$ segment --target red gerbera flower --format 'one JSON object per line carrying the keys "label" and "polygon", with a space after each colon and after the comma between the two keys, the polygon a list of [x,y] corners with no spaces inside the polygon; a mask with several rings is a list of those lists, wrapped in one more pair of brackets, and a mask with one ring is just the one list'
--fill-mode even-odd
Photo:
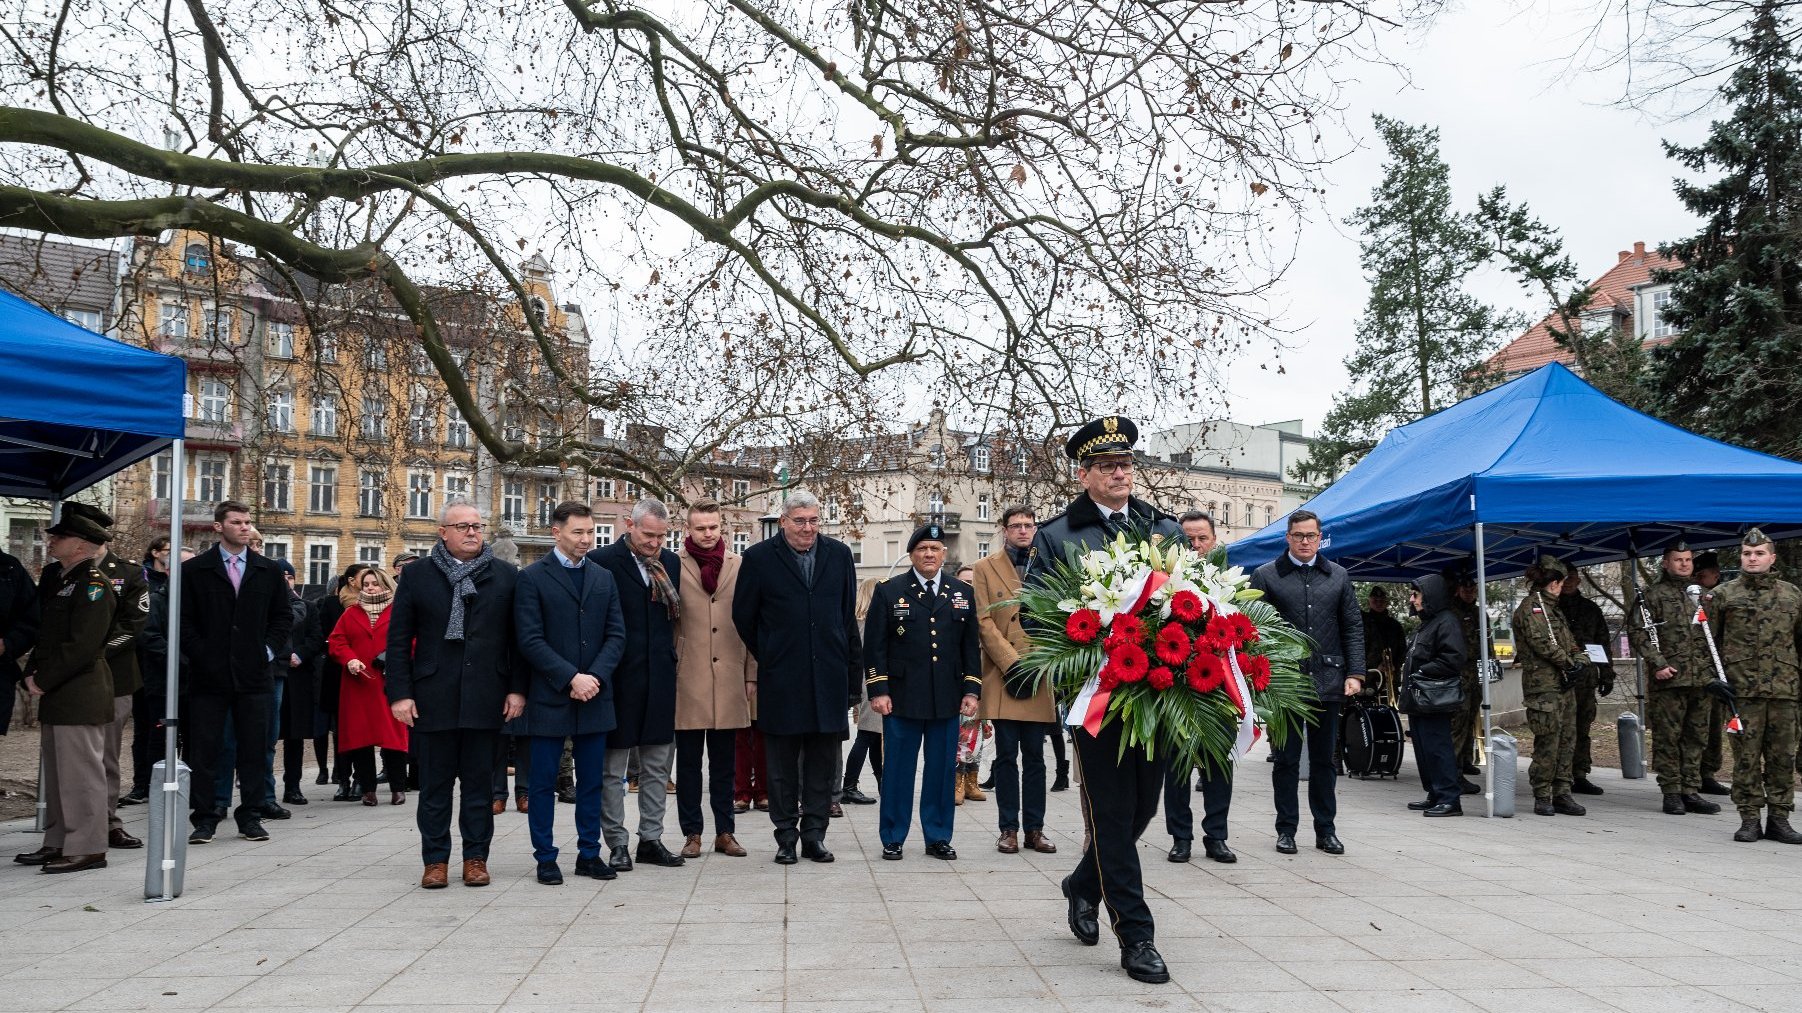
{"label": "red gerbera flower", "polygon": [[1182,590],[1173,595],[1170,600],[1171,615],[1184,622],[1194,622],[1201,619],[1205,615],[1206,607],[1199,595],[1192,591]]}
{"label": "red gerbera flower", "polygon": [[1170,666],[1179,665],[1187,659],[1192,649],[1190,638],[1178,623],[1170,623],[1163,626],[1157,635],[1154,646],[1158,658]]}
{"label": "red gerbera flower", "polygon": [[1160,665],[1151,669],[1148,674],[1148,680],[1153,688],[1161,692],[1169,689],[1174,685],[1175,679],[1174,672],[1168,667]]}
{"label": "red gerbera flower", "polygon": [[1267,657],[1240,653],[1236,656],[1241,671],[1249,680],[1254,690],[1262,692],[1267,690],[1271,682],[1271,666]]}
{"label": "red gerbera flower", "polygon": [[1109,656],[1109,662],[1117,669],[1121,682],[1134,683],[1145,679],[1150,667],[1149,657],[1141,646],[1135,643],[1128,643],[1117,646]]}
{"label": "red gerbera flower", "polygon": [[1110,649],[1127,644],[1138,644],[1143,636],[1143,624],[1139,618],[1133,615],[1121,614],[1116,615],[1110,627],[1105,643]]}
{"label": "red gerbera flower", "polygon": [[1098,674],[1099,688],[1105,691],[1112,691],[1120,684],[1119,669],[1110,661],[1103,666]]}
{"label": "red gerbera flower", "polygon": [[1066,635],[1077,644],[1087,644],[1093,642],[1100,633],[1101,625],[1099,614],[1091,609],[1080,609],[1069,616],[1066,622]]}
{"label": "red gerbera flower", "polygon": [[1257,638],[1257,631],[1255,625],[1244,612],[1239,612],[1227,617],[1228,625],[1233,639],[1241,643],[1255,642]]}
{"label": "red gerbera flower", "polygon": [[1198,693],[1206,693],[1218,690],[1224,686],[1227,672],[1221,657],[1211,652],[1199,651],[1194,654],[1185,671],[1186,678],[1191,688]]}

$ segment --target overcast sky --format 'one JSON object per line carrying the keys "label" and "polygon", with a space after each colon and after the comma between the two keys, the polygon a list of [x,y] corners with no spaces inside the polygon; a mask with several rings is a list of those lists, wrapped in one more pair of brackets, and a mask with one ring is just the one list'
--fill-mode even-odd
{"label": "overcast sky", "polygon": [[[1255,424],[1303,417],[1310,435],[1348,379],[1342,361],[1353,347],[1353,328],[1366,296],[1354,231],[1343,224],[1381,178],[1383,156],[1370,121],[1372,112],[1438,128],[1457,203],[1472,208],[1479,193],[1499,183],[1558,230],[1587,280],[1602,273],[1638,240],[1651,247],[1694,231],[1694,222],[1670,190],[1676,167],[1662,152],[1661,138],[1690,144],[1707,132],[1705,118],[1663,124],[1607,104],[1619,91],[1619,79],[1599,75],[1569,75],[1565,61],[1587,24],[1557,0],[1543,0],[1522,13],[1514,4],[1483,0],[1445,15],[1422,39],[1391,41],[1388,53],[1407,68],[1411,82],[1390,71],[1368,69],[1351,92],[1347,119],[1360,150],[1328,170],[1326,204],[1303,229],[1298,259],[1282,283],[1280,296],[1298,333],[1281,377],[1246,360],[1229,375],[1233,418]],[[1488,299],[1537,313],[1541,309],[1499,272],[1475,286]]]}

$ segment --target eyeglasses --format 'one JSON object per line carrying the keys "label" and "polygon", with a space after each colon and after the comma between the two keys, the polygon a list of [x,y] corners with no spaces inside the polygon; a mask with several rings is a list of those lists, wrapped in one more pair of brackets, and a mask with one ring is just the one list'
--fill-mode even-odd
{"label": "eyeglasses", "polygon": [[792,524],[798,527],[816,527],[820,525],[821,521],[819,517],[798,517],[792,516],[786,519]]}
{"label": "eyeglasses", "polygon": [[466,534],[479,533],[485,529],[485,524],[481,522],[462,522],[464,523],[447,524],[443,525],[444,528]]}
{"label": "eyeglasses", "polygon": [[1091,469],[1110,474],[1126,474],[1133,471],[1133,463],[1129,460],[1122,461],[1097,461],[1087,466]]}
{"label": "eyeglasses", "polygon": [[1319,532],[1311,533],[1303,533],[1289,532],[1286,537],[1291,540],[1303,543],[1312,543],[1320,540],[1322,536]]}
{"label": "eyeglasses", "polygon": [[1032,530],[1037,528],[1036,522],[1016,522],[1006,525],[1006,530]]}

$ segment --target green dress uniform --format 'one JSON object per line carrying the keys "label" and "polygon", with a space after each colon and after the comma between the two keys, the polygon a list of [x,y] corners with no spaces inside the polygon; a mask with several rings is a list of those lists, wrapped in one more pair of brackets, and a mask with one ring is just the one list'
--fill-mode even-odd
{"label": "green dress uniform", "polygon": [[1529,779],[1537,806],[1570,795],[1572,785],[1576,711],[1574,695],[1568,686],[1565,673],[1584,657],[1560,611],[1541,591],[1530,591],[1514,611],[1512,621],[1528,719],[1534,740]]}
{"label": "green dress uniform", "polygon": [[103,856],[107,850],[109,801],[104,768],[104,732],[115,714],[113,685],[105,649],[113,628],[118,601],[107,578],[89,561],[57,574],[41,588],[42,628],[29,673],[43,694],[39,705],[44,765],[43,789],[48,807],[43,847],[68,857]]}
{"label": "green dress uniform", "polygon": [[[1613,690],[1612,662],[1587,664],[1573,681],[1574,733],[1572,768],[1573,780],[1585,780],[1592,767],[1591,732],[1597,716],[1598,692],[1604,695]],[[1609,631],[1606,619],[1599,606],[1579,593],[1559,594],[1557,603],[1581,655],[1586,644],[1597,644],[1608,654]]]}
{"label": "green dress uniform", "polygon": [[1730,795],[1743,820],[1757,820],[1761,810],[1768,810],[1772,821],[1787,824],[1792,807],[1797,747],[1797,709],[1802,670],[1802,590],[1770,573],[1746,573],[1718,588],[1709,614],[1728,679],[1738,699],[1743,731],[1731,737],[1735,768]]}
{"label": "green dress uniform", "polygon": [[[1666,796],[1698,795],[1702,784],[1703,753],[1707,744],[1714,709],[1712,698],[1703,689],[1717,679],[1701,627],[1694,621],[1696,609],[1687,596],[1688,579],[1665,572],[1643,590],[1644,605],[1656,630],[1656,644],[1638,616],[1629,615],[1628,630],[1633,650],[1643,661],[1648,682],[1648,711],[1652,740],[1652,766],[1661,791]],[[1676,671],[1669,679],[1655,679],[1655,673],[1669,667]]]}

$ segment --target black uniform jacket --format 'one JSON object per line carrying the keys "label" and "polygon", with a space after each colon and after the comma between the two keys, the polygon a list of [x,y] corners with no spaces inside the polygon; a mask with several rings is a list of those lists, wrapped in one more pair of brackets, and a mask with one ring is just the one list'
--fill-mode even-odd
{"label": "black uniform jacket", "polygon": [[865,683],[871,700],[890,696],[895,717],[918,719],[943,719],[957,716],[963,695],[981,696],[980,644],[975,591],[969,584],[941,574],[937,596],[931,596],[911,569],[876,586],[864,624],[864,655],[867,666]]}
{"label": "black uniform jacket", "polygon": [[460,729],[497,730],[502,726],[505,695],[527,693],[528,671],[518,653],[514,625],[514,601],[519,572],[515,566],[495,558],[474,581],[476,595],[465,602],[464,640],[444,640],[452,603],[452,587],[442,571],[429,558],[407,567],[408,576],[399,583],[391,610],[384,689],[391,703],[412,698],[418,711],[415,731],[432,732]]}
{"label": "black uniform jacket", "polygon": [[[625,629],[625,648],[613,681],[613,697],[617,726],[608,736],[608,750],[674,742],[676,695],[676,633],[664,602],[651,600],[652,590],[641,574],[634,554],[626,540],[629,535],[588,553],[587,559],[613,575]],[[680,587],[680,559],[673,551],[661,550],[660,561],[673,586]]]}

